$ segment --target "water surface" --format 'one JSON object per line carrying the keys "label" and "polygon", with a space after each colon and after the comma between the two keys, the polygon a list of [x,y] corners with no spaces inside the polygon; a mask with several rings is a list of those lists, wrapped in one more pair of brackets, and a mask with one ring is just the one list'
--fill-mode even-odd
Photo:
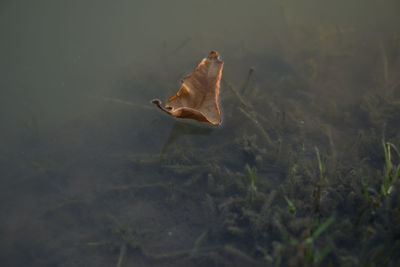
{"label": "water surface", "polygon": [[[399,192],[395,169],[399,167],[400,83],[399,1],[256,1],[207,0],[203,1],[26,1],[20,0],[0,2],[0,70],[2,74],[0,81],[0,199],[1,237],[0,261],[5,266],[308,266],[316,265],[355,266],[386,264],[394,267],[399,260],[395,252],[399,247]],[[196,64],[212,50],[218,50],[225,62],[220,101],[223,113],[223,124],[217,127],[167,116],[149,102],[154,98],[165,99],[179,89],[179,79],[190,73]]]}

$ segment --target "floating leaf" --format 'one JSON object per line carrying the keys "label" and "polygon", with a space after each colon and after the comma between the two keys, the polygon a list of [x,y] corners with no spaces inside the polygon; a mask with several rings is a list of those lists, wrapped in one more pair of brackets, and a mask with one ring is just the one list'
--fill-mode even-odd
{"label": "floating leaf", "polygon": [[155,104],[163,111],[172,116],[180,118],[187,118],[209,123],[215,125],[221,124],[221,115],[218,101],[220,82],[222,76],[223,62],[216,51],[211,51],[208,56],[201,61],[190,75],[181,80],[182,84],[181,87],[176,94],[168,98],[165,107],[161,107],[161,102],[158,98],[151,101]]}

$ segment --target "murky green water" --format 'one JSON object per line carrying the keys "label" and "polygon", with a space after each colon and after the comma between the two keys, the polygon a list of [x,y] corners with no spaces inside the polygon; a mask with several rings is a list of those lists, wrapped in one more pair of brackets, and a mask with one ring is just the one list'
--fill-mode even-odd
{"label": "murky green water", "polygon": [[[46,1],[0,1],[0,126],[0,266],[346,266],[398,266],[400,245],[400,197],[398,179],[400,172],[400,4],[396,1],[229,1]],[[154,98],[165,99],[179,89],[179,79],[190,73],[196,64],[212,50],[218,50],[225,62],[220,99],[223,115],[223,125],[215,127],[192,121],[170,118],[149,102]]]}

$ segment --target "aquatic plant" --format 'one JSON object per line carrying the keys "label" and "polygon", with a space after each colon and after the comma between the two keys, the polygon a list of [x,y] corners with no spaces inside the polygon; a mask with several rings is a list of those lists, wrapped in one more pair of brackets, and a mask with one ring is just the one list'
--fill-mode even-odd
{"label": "aquatic plant", "polygon": [[310,236],[302,240],[293,239],[292,244],[297,246],[298,256],[300,260],[301,266],[319,266],[330,252],[331,252],[334,247],[334,243],[330,242],[325,246],[321,248],[316,243],[318,239],[335,221],[335,216],[331,216],[323,222],[312,232]]}
{"label": "aquatic plant", "polygon": [[393,151],[395,151],[397,156],[397,161],[399,161],[400,159],[400,153],[396,146],[393,143],[382,141],[384,156],[385,163],[384,164],[384,172],[383,181],[380,189],[383,197],[386,197],[391,193],[393,185],[395,184],[399,177],[400,173],[400,163],[398,162],[396,163],[394,159]]}
{"label": "aquatic plant", "polygon": [[326,170],[325,169],[325,165],[321,158],[319,150],[316,146],[315,149],[318,165],[319,177],[314,188],[313,194],[314,198],[314,203],[316,211],[317,210],[319,210],[319,207],[323,188],[325,185],[325,174]]}
{"label": "aquatic plant", "polygon": [[252,201],[255,199],[257,192],[257,188],[255,184],[255,171],[247,164],[246,163],[245,167],[247,174],[247,176],[249,179],[248,191],[250,200]]}
{"label": "aquatic plant", "polygon": [[295,213],[296,211],[296,207],[294,203],[286,196],[284,196],[284,198],[287,203],[289,207],[289,209],[291,213]]}

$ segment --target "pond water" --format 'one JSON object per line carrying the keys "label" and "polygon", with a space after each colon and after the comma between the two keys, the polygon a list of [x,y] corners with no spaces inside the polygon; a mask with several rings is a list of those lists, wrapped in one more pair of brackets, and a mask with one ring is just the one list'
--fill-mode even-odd
{"label": "pond water", "polygon": [[[0,266],[310,266],[398,266],[400,243],[400,191],[398,179],[400,171],[400,4],[397,0],[377,1],[260,1],[205,0],[201,1],[103,1],[4,0],[0,2],[0,107]],[[181,78],[188,74],[212,50],[218,51],[225,62],[220,94],[223,123],[218,126],[168,116],[149,102],[154,98],[164,100],[179,89]]]}

